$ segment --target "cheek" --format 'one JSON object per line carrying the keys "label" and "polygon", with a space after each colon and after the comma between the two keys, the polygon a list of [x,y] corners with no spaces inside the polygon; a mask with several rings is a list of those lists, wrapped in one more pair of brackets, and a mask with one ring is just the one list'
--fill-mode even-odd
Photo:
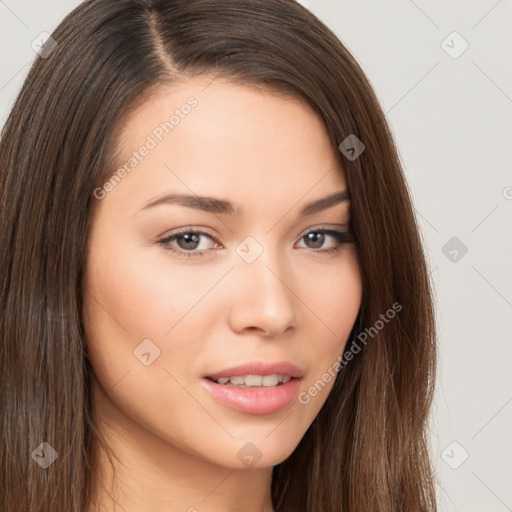
{"label": "cheek", "polygon": [[305,273],[305,277],[301,287],[304,301],[309,308],[313,316],[317,318],[318,332],[324,334],[320,338],[326,353],[343,349],[343,347],[356,319],[362,301],[362,278],[356,251],[354,246],[347,246],[341,257],[341,263],[319,270],[318,266]]}
{"label": "cheek", "polygon": [[[115,233],[109,232],[108,237],[97,234],[91,245],[94,249],[88,253],[88,271],[85,286],[85,312],[86,336],[91,364],[104,389],[109,389],[130,371],[129,379],[124,380],[125,384],[142,372],[140,379],[158,395],[157,390],[169,385],[169,376],[164,369],[180,369],[176,377],[183,380],[203,347],[207,334],[221,317],[219,300],[212,300],[208,293],[226,270],[219,268],[213,269],[174,261],[161,247],[149,247],[120,236],[114,240]],[[145,358],[151,365],[146,368],[141,361]],[[132,397],[137,396],[136,389]]]}
{"label": "cheek", "polygon": [[[191,267],[186,270],[176,264],[171,264],[163,252],[126,246],[120,241],[114,244],[116,252],[97,239],[94,247],[101,248],[89,253],[87,278],[85,283],[84,316],[89,357],[96,377],[102,389],[108,393],[110,400],[117,405],[116,409],[108,409],[107,415],[116,414],[117,409],[126,414],[137,424],[142,425],[162,437],[180,444],[185,440],[191,446],[199,435],[196,431],[197,417],[204,423],[207,419],[204,412],[187,392],[189,375],[194,362],[202,348],[205,338],[197,335],[212,327],[214,319],[220,316],[214,311],[217,301],[202,300],[218,279],[211,269],[206,276]],[[180,410],[183,421],[176,422],[176,410]],[[106,411],[106,401],[100,402]]]}
{"label": "cheek", "polygon": [[[149,248],[120,240],[115,251],[105,248],[89,254],[89,272],[90,278],[87,286],[94,298],[93,309],[99,309],[99,314],[106,318],[104,324],[116,324],[120,333],[129,333],[132,339],[162,338],[177,326],[181,320],[191,314],[212,287],[220,274],[214,270],[192,265],[187,267],[186,263],[177,261],[160,248],[155,246]],[[207,315],[212,304],[208,302],[208,308],[203,307],[202,312]]]}
{"label": "cheek", "polygon": [[[304,284],[311,292],[307,295],[313,315],[312,320],[318,326],[310,331],[314,336],[314,356],[311,360],[310,370],[303,384],[302,393],[296,398],[301,406],[306,406],[307,414],[311,417],[316,416],[329,395],[338,374],[339,361],[345,347],[350,340],[348,338],[358,314],[362,298],[362,278],[355,249],[352,245],[346,252],[342,267],[338,266],[335,271],[312,275]],[[317,281],[316,287],[314,284],[315,276]]]}

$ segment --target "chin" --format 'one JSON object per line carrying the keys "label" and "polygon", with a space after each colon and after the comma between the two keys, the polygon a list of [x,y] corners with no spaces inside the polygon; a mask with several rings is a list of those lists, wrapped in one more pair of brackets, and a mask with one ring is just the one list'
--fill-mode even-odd
{"label": "chin", "polygon": [[[230,469],[261,469],[275,466],[281,463],[291,455],[301,440],[303,433],[294,432],[294,433],[284,430],[280,432],[265,430],[264,433],[253,434],[231,439],[227,442],[228,446],[224,443],[219,442],[217,445],[218,451],[211,455],[217,464]],[[216,441],[210,438],[210,444]]]}

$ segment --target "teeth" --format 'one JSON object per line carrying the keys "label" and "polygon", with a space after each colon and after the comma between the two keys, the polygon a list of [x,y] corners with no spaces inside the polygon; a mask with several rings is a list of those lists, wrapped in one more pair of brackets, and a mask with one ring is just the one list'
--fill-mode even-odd
{"label": "teeth", "polygon": [[271,375],[269,375],[262,377],[262,385],[265,386],[274,386],[278,384],[279,380],[279,376],[275,374]]}
{"label": "teeth", "polygon": [[[262,376],[254,375],[249,375],[247,376],[239,378],[243,381],[244,381],[245,378],[245,382],[242,382],[244,384],[251,387],[254,386],[262,386],[263,377]],[[235,383],[234,381],[231,382]]]}
{"label": "teeth", "polygon": [[216,380],[217,383],[224,385],[231,385],[241,387],[272,387],[286,383],[291,380],[291,376],[285,375],[272,374],[263,376],[259,375],[249,375],[241,376],[223,377]]}

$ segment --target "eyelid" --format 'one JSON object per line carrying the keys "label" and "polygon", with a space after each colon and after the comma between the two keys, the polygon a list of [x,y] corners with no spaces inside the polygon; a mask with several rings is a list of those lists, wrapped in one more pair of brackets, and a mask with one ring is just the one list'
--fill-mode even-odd
{"label": "eyelid", "polygon": [[172,230],[161,235],[156,238],[156,242],[163,239],[180,235],[192,232],[200,232],[209,235],[213,239],[217,241],[221,238],[219,234],[213,229],[198,225],[188,225],[180,228],[176,228],[176,230]]}
{"label": "eyelid", "polygon": [[345,224],[322,224],[314,225],[304,230],[299,236],[300,239],[307,234],[313,231],[318,230],[323,230],[330,231],[328,230],[337,231],[349,231],[350,227],[349,223]]}

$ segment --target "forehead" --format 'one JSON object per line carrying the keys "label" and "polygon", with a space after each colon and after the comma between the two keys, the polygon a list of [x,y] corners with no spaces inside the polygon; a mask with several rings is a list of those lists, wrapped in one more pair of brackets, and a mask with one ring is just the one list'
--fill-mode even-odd
{"label": "forehead", "polygon": [[124,118],[119,132],[116,168],[124,167],[126,176],[120,184],[125,191],[144,200],[169,190],[203,195],[241,197],[245,201],[264,196],[269,200],[280,202],[298,201],[310,192],[309,200],[346,187],[340,160],[330,141],[322,121],[309,106],[297,99],[266,89],[244,86],[221,80],[204,77],[186,80],[170,86],[161,86],[141,105]]}

